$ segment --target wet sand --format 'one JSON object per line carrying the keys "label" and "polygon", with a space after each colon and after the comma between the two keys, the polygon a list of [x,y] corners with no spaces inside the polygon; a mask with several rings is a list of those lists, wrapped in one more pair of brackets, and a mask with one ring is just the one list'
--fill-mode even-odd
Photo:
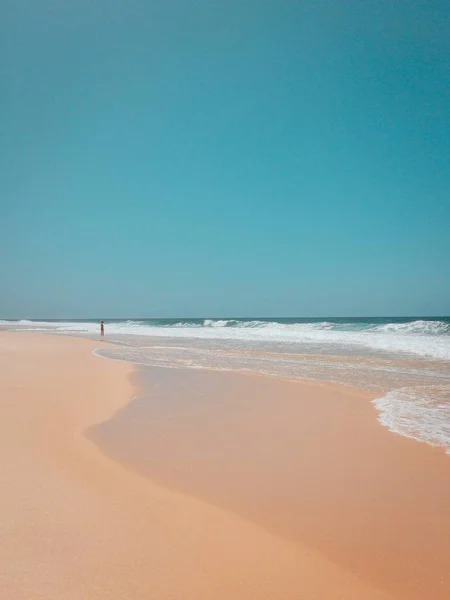
{"label": "wet sand", "polygon": [[[151,370],[137,380],[131,365],[99,358],[91,353],[101,343],[71,338],[19,333],[0,333],[0,486],[0,597],[9,600],[134,599],[231,600],[238,599],[381,600],[449,597],[448,566],[450,560],[449,477],[450,459],[440,451],[389,433],[378,424],[368,399],[335,389],[292,384],[272,380],[198,371]],[[149,396],[130,400],[143,389]]]}
{"label": "wet sand", "polygon": [[306,544],[369,583],[404,599],[450,598],[450,458],[445,451],[393,434],[379,424],[376,411],[367,394],[339,386],[287,382],[272,378],[199,370],[141,368],[134,378],[144,393],[111,420],[89,430],[88,436],[114,459],[168,488],[201,499],[259,525],[271,532],[295,543]]}

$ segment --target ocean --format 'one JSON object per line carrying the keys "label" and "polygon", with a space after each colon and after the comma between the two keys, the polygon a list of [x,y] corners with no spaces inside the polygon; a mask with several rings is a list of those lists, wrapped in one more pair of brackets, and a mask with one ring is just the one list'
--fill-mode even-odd
{"label": "ocean", "polygon": [[[291,379],[335,382],[365,390],[373,394],[381,423],[394,432],[437,446],[443,446],[450,455],[450,317],[421,317],[399,318],[386,317],[328,318],[242,318],[162,319],[119,319],[105,320],[106,340],[114,344],[115,348],[99,349],[97,353],[108,358],[125,360],[144,365],[177,368],[200,368],[261,374]],[[73,335],[99,339],[99,320],[23,321],[0,321],[1,329],[28,330]]]}

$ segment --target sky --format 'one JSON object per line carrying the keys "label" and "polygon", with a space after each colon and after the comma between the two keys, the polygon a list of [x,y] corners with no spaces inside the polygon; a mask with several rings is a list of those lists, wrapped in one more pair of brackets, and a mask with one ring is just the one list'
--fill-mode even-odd
{"label": "sky", "polygon": [[0,319],[111,317],[450,315],[450,0],[395,2],[391,0],[94,0],[1,0],[0,13]]}

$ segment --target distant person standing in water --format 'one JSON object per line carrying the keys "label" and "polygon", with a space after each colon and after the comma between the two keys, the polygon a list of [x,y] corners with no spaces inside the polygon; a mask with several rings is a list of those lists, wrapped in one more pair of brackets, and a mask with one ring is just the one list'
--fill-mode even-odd
{"label": "distant person standing in water", "polygon": [[101,337],[104,337],[104,323],[102,319],[100,326]]}

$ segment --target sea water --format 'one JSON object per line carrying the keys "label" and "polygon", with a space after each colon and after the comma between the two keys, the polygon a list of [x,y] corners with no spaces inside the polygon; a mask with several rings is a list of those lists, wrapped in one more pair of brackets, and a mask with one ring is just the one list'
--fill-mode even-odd
{"label": "sea water", "polygon": [[[372,392],[378,398],[374,401],[381,422],[393,431],[435,445],[444,446],[450,454],[450,317],[385,318],[314,318],[154,319],[105,320],[106,339],[116,347],[98,350],[103,356],[148,365],[176,368],[201,368],[255,373],[298,380],[317,380],[341,383]],[[29,330],[85,336],[98,338],[99,320],[71,320],[67,321],[0,321],[2,329]]]}

